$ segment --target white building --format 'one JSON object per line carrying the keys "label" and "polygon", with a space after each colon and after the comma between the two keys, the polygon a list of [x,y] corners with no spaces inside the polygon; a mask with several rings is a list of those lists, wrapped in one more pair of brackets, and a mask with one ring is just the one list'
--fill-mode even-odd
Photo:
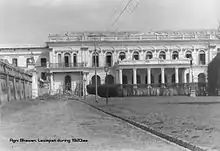
{"label": "white building", "polygon": [[[218,48],[220,48],[220,33],[216,30],[210,30],[208,31],[181,31],[169,32],[171,31],[142,33],[132,32],[119,32],[115,33],[111,32],[93,32],[71,33],[49,35],[49,39],[45,46],[24,46],[2,47],[0,49],[0,58],[6,59],[11,63],[24,68],[28,68],[28,60],[33,55],[36,62],[36,68],[40,77],[44,80],[47,80],[46,73],[50,73],[51,92],[55,93],[59,90],[70,90],[74,91],[80,81],[84,81],[86,85],[95,83],[95,69],[97,70],[98,80],[98,84],[105,84],[105,73],[104,68],[107,64],[110,68],[108,75],[108,83],[130,84],[175,83],[206,82],[207,78],[207,64],[216,56]],[[192,56],[192,66],[189,64]],[[95,65],[95,59],[96,61],[96,68]]]}

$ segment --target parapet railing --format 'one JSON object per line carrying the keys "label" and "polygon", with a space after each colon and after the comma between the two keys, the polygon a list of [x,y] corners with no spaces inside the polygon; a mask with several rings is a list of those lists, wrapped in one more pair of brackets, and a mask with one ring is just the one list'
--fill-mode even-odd
{"label": "parapet railing", "polygon": [[90,37],[88,34],[87,36],[83,35],[50,35],[49,38],[49,42],[64,41],[95,41],[93,40],[102,41],[134,41],[153,40],[205,40],[220,39],[220,33],[215,33],[213,34],[173,34],[143,34],[131,35],[113,36],[110,35],[97,37]]}

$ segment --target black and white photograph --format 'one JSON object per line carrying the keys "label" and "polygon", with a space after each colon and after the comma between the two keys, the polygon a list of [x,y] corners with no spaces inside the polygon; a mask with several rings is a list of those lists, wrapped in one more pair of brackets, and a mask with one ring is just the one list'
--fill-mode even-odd
{"label": "black and white photograph", "polygon": [[220,151],[220,0],[0,0],[0,151]]}

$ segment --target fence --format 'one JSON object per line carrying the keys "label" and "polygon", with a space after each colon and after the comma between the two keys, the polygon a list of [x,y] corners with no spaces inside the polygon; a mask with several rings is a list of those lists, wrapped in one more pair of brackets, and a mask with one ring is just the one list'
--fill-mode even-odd
{"label": "fence", "polygon": [[208,91],[208,84],[206,83],[186,83],[184,84],[163,84],[165,85],[157,84],[149,84],[151,85],[145,84],[130,85],[128,84],[124,85],[120,85],[120,86],[122,89],[122,96],[174,96],[176,95],[180,96],[189,95],[192,87],[192,85],[195,89],[197,97],[198,96],[207,96],[208,94],[207,89]]}
{"label": "fence", "polygon": [[24,70],[17,67],[15,67],[1,60],[0,61],[0,104],[4,102],[12,101],[13,100],[23,100],[21,99],[31,98],[32,94],[32,74],[29,72],[24,71]]}

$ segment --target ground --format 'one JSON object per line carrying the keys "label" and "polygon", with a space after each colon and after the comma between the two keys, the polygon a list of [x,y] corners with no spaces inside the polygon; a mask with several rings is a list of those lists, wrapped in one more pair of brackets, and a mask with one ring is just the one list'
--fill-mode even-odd
{"label": "ground", "polygon": [[[140,122],[156,130],[171,136],[176,137],[180,139],[205,149],[212,150],[220,150],[220,97],[195,97],[179,96],[175,96],[171,97],[135,97],[113,98],[109,98],[109,105],[105,105],[105,99],[99,99],[99,103],[96,106],[114,114]],[[94,104],[94,102],[88,100],[87,102]]]}
{"label": "ground", "polygon": [[[20,101],[14,102],[1,106],[0,144],[0,151],[6,151],[10,150],[17,151],[38,151],[36,150],[44,151],[55,150],[59,151],[64,150],[90,150],[101,151],[105,150],[138,151],[142,150],[147,151],[181,151],[186,150],[176,145],[163,140],[155,136],[135,128],[119,120],[109,116],[83,103],[73,100],[60,99],[60,100],[41,101],[37,100],[27,101]],[[37,140],[54,139],[57,141],[52,143],[44,142],[10,142],[10,138],[14,140],[22,138],[29,140]],[[79,142],[77,143],[70,140],[79,138],[84,140],[88,140],[88,142]],[[66,142],[57,142],[59,139],[66,140]]]}

